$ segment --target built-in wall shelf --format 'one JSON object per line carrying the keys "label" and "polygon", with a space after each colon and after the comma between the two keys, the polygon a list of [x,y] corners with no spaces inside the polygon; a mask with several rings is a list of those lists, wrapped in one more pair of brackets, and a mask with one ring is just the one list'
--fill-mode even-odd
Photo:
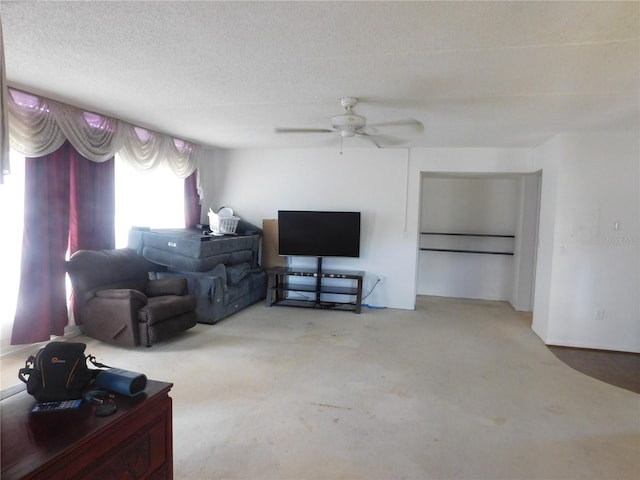
{"label": "built-in wall shelf", "polygon": [[437,235],[456,236],[479,237],[484,237],[507,238],[515,238],[514,235],[490,234],[481,234],[459,233],[455,233],[433,232],[421,232],[421,235]]}
{"label": "built-in wall shelf", "polygon": [[[506,244],[498,249],[491,248],[491,244],[487,243],[486,239],[515,239],[515,235],[495,234],[455,233],[451,232],[421,232],[423,239],[427,236],[431,236],[432,243],[438,237],[453,237],[462,238],[466,240],[460,247],[455,244],[461,242],[443,242],[442,239],[433,246],[428,245],[428,241],[424,239],[428,246],[422,246],[423,241],[421,238],[421,251],[447,252],[477,254],[502,255],[514,255],[512,241],[508,249]],[[478,247],[469,247],[468,244],[479,243],[473,241],[474,238],[483,240]],[[487,248],[479,248],[483,246]]]}

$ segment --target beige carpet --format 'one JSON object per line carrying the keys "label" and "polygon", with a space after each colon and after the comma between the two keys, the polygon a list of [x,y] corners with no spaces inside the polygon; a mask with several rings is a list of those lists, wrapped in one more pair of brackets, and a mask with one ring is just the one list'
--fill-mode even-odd
{"label": "beige carpet", "polygon": [[[174,382],[174,478],[180,479],[637,479],[640,471],[640,396],[579,373],[556,358],[530,329],[531,315],[516,313],[506,303],[468,301],[422,297],[416,311],[364,309],[362,314],[255,305],[214,326],[200,325],[172,341],[146,348],[128,350],[109,346],[81,336],[73,340],[87,342],[87,350],[104,363],[144,373],[153,379]],[[2,389],[15,384],[17,371],[31,351],[26,350],[2,357]]]}

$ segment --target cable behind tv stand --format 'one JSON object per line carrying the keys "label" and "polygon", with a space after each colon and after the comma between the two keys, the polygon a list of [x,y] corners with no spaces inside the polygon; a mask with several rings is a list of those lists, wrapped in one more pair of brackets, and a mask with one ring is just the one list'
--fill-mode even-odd
{"label": "cable behind tv stand", "polygon": [[318,260],[318,269],[290,267],[277,267],[267,269],[268,279],[267,293],[265,303],[269,307],[274,305],[347,311],[352,311],[357,314],[361,313],[362,294],[364,271],[326,270],[322,269],[321,259]]}

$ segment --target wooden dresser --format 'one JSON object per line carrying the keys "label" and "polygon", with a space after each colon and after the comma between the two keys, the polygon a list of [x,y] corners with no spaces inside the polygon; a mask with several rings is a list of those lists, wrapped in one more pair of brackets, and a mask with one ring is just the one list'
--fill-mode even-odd
{"label": "wooden dresser", "polygon": [[149,380],[145,392],[134,398],[116,395],[117,412],[107,417],[95,417],[96,406],[85,401],[77,410],[50,413],[32,414],[31,409],[36,403],[35,399],[24,390],[1,400],[1,480],[26,479],[68,480],[75,479],[173,479],[172,436],[172,400],[168,394],[173,384]]}

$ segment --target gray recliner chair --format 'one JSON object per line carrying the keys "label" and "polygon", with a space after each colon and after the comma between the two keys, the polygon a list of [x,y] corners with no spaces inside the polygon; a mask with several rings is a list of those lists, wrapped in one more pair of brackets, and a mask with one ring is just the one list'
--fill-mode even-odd
{"label": "gray recliner chair", "polygon": [[150,281],[147,261],[130,248],[110,250],[80,250],[74,253],[66,263],[66,269],[70,278],[76,302],[77,323],[82,325],[87,336],[106,342],[123,346],[151,345],[195,326],[197,322],[197,299],[188,293],[188,287],[186,278],[169,278]]}

